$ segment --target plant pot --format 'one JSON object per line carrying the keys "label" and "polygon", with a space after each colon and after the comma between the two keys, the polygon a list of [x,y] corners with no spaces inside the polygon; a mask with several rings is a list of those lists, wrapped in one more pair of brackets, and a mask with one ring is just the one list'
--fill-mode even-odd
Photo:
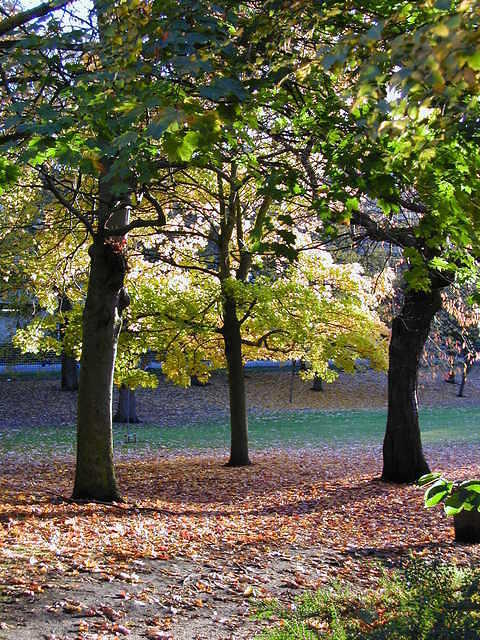
{"label": "plant pot", "polygon": [[463,510],[454,516],[455,540],[456,542],[469,543],[480,543],[480,514],[477,510],[467,511]]}

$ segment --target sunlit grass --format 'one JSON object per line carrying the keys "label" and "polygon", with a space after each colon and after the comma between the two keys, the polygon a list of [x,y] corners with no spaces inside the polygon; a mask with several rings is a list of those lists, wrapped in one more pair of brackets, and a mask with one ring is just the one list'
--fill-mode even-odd
{"label": "sunlit grass", "polygon": [[[319,412],[310,411],[285,413],[251,418],[249,424],[250,447],[259,450],[279,447],[298,448],[319,447],[323,445],[354,444],[377,444],[382,441],[387,413],[382,410],[358,410],[353,411]],[[142,423],[137,425],[114,425],[115,448],[119,452],[135,451],[184,450],[196,450],[227,449],[229,445],[229,421],[213,421],[194,425],[170,427]],[[438,444],[451,441],[460,442],[479,442],[480,409],[437,408],[423,410],[421,414],[422,436],[425,444]],[[74,453],[75,429],[71,426],[13,428],[0,430],[0,452],[5,453],[9,451]],[[136,436],[136,442],[125,443],[127,432]]]}

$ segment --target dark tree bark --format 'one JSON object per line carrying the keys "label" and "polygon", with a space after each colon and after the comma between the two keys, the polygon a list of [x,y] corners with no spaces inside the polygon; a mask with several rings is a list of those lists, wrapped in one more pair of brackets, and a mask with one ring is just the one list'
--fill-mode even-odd
{"label": "dark tree bark", "polygon": [[[61,391],[74,391],[78,390],[78,365],[76,359],[66,353],[65,348],[63,348],[61,356]],[[67,312],[72,310],[72,305],[68,297],[65,294],[60,297],[59,309],[60,311]],[[63,342],[68,321],[66,319],[60,327],[59,333]]]}
{"label": "dark tree bark", "polygon": [[200,381],[197,375],[192,375],[190,381],[191,379],[191,386],[200,387],[208,386],[209,384],[208,382],[204,382]]}
{"label": "dark tree bark", "polygon": [[113,421],[117,423],[128,423],[132,424],[141,422],[137,415],[136,408],[136,397],[135,390],[129,388],[123,384],[120,387],[117,408]]}
{"label": "dark tree bark", "polygon": [[417,389],[418,369],[421,355],[430,330],[431,323],[436,313],[440,310],[442,302],[439,288],[432,287],[431,292],[407,291],[401,313],[393,320],[389,354],[388,389],[388,414],[386,432],[383,447],[383,479],[399,483],[412,482],[416,480],[422,475],[430,471],[424,456],[422,448],[418,416]]}
{"label": "dark tree bark", "polygon": [[241,325],[237,317],[236,303],[232,298],[226,297],[224,304],[224,323],[223,332],[226,358],[228,370],[229,392],[231,424],[231,446],[230,459],[226,466],[244,466],[250,464],[248,449],[248,423],[246,405],[246,395],[242,354]]}
{"label": "dark tree bark", "polygon": [[61,387],[62,391],[74,391],[78,390],[78,365],[76,359],[66,354],[65,351],[62,351],[61,362]]}
{"label": "dark tree bark", "polygon": [[294,384],[295,380],[296,369],[297,361],[294,359],[292,359],[291,364],[291,371],[289,389],[289,403],[293,403]]}
{"label": "dark tree bark", "polygon": [[465,369],[463,369],[462,372],[461,382],[460,383],[457,395],[457,397],[465,397],[464,394],[464,390],[466,382],[467,375]]}
{"label": "dark tree bark", "polygon": [[480,514],[477,510],[467,511],[463,510],[454,516],[455,541],[462,543],[480,543]]}
{"label": "dark tree bark", "polygon": [[323,382],[321,377],[317,374],[315,374],[312,385],[311,389],[312,391],[321,392],[323,391]]}
{"label": "dark tree bark", "polygon": [[471,367],[472,366],[468,364],[467,359],[468,355],[465,355],[465,360],[462,365],[462,374],[458,392],[456,397],[465,397],[464,395],[464,391],[469,372],[470,372]]}
{"label": "dark tree bark", "polygon": [[77,499],[98,499],[106,501],[116,500],[120,498],[115,476],[113,461],[112,417],[112,397],[114,365],[122,312],[128,303],[128,297],[123,287],[126,265],[125,258],[114,243],[105,242],[101,236],[97,236],[89,251],[91,259],[90,275],[83,317],[83,332],[78,401],[77,434],[77,453],[76,472],[73,497]]}

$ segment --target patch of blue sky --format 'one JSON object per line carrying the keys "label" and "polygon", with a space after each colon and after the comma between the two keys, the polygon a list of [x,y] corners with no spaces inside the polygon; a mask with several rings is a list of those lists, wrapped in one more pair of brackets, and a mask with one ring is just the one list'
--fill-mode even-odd
{"label": "patch of blue sky", "polygon": [[[57,15],[63,15],[63,17],[68,24],[73,24],[79,20],[85,20],[88,16],[93,7],[93,0],[72,0],[67,6],[56,11]],[[26,10],[31,9],[43,3],[43,0],[21,0],[22,9]]]}

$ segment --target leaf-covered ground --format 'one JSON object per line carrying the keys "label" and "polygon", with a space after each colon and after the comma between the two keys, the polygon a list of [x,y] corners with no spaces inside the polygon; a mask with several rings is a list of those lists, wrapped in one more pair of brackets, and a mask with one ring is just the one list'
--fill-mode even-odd
{"label": "leaf-covered ground", "polygon": [[[0,480],[0,637],[8,640],[42,638],[94,639],[118,637],[194,639],[253,638],[260,629],[250,618],[252,601],[272,594],[288,602],[300,590],[324,583],[334,577],[347,578],[362,586],[376,581],[383,566],[400,564],[410,551],[422,555],[440,555],[462,563],[479,560],[480,553],[475,547],[454,545],[452,524],[439,509],[423,510],[421,491],[412,486],[398,487],[379,482],[380,448],[344,446],[340,449],[324,448],[306,451],[276,451],[257,453],[252,467],[236,469],[222,467],[222,458],[214,453],[207,457],[174,454],[161,458],[123,458],[119,463],[119,479],[127,502],[115,505],[71,504],[72,460],[10,457],[2,462]],[[480,445],[448,444],[427,449],[433,466],[460,477],[480,474]]]}
{"label": "leaf-covered ground", "polygon": [[[292,380],[289,367],[274,370],[248,369],[246,382],[249,410],[255,414],[269,412],[311,409],[320,410],[346,410],[360,408],[386,408],[387,394],[386,374],[369,370],[352,375],[342,373],[334,383],[326,385],[322,393],[311,392],[311,381],[304,382],[297,376]],[[228,383],[224,373],[215,373],[207,387],[192,387],[185,389],[168,382],[161,375],[157,389],[138,390],[138,413],[143,422],[163,426],[208,421],[228,416]],[[74,424],[76,417],[77,393],[61,391],[59,379],[26,379],[13,376],[0,378],[0,428],[51,425]],[[421,369],[418,397],[422,406],[448,406],[462,407],[480,404],[480,367],[474,367],[466,386],[465,398],[455,398],[459,386],[443,383],[444,370]]]}

